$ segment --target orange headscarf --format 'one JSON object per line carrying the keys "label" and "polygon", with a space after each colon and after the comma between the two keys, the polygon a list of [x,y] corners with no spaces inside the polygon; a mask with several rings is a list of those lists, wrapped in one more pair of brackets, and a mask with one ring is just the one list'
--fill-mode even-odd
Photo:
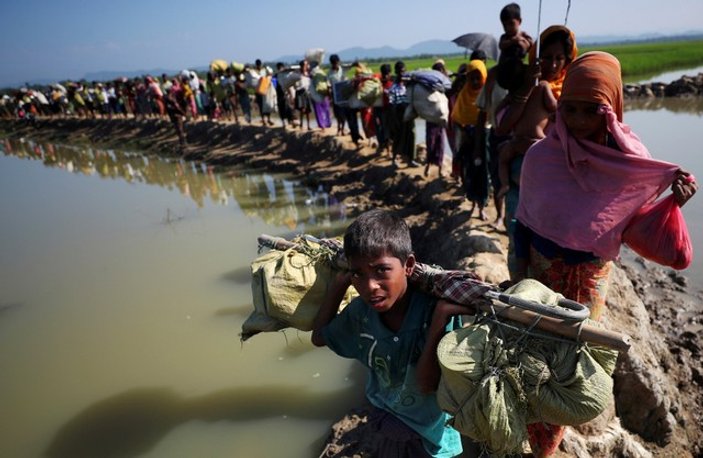
{"label": "orange headscarf", "polygon": [[596,103],[610,106],[617,117],[618,121],[623,121],[623,95],[620,63],[615,57],[608,53],[597,51],[593,51],[584,54],[572,62],[566,73],[560,101],[578,101]]}
{"label": "orange headscarf", "polygon": [[[547,39],[551,35],[556,32],[566,32],[571,39],[573,46],[570,55],[567,55],[567,59],[571,62],[577,57],[578,50],[574,33],[571,30],[564,26],[558,25],[553,25],[544,30],[540,35],[539,42],[540,49],[542,49],[542,45]],[[559,76],[549,83],[554,95],[557,100],[560,98],[562,87],[566,72],[570,64],[567,63]],[[530,63],[534,63],[536,59],[537,45],[533,45],[530,49],[529,56]]]}
{"label": "orange headscarf", "polygon": [[486,80],[487,74],[487,70],[483,61],[479,60],[471,60],[467,66],[466,74],[469,75],[473,72],[479,72],[481,79],[481,88],[477,89],[473,89],[468,81],[464,85],[459,93],[451,114],[452,121],[462,126],[475,125],[478,120],[479,109],[476,105],[475,102]]}

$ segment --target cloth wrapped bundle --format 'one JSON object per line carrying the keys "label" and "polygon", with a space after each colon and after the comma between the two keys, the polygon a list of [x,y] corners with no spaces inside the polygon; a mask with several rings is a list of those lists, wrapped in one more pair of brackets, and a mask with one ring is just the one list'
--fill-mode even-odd
{"label": "cloth wrapped bundle", "polygon": [[422,85],[431,91],[438,91],[443,93],[452,88],[452,82],[448,76],[437,70],[418,70],[407,73],[411,83],[421,84]]}
{"label": "cloth wrapped bundle", "polygon": [[407,122],[412,120],[418,115],[427,121],[446,127],[449,119],[449,104],[448,99],[444,93],[439,91],[432,91],[422,84],[413,84],[408,88],[410,102],[404,113],[403,119]]}
{"label": "cloth wrapped bundle", "polygon": [[228,66],[227,62],[225,60],[221,59],[215,59],[210,62],[210,63],[209,67],[211,71],[216,72],[225,72]]}
{"label": "cloth wrapped bundle", "polygon": [[244,69],[245,68],[244,64],[241,63],[236,61],[232,61],[230,65],[231,68],[233,72],[237,73],[241,73]]}
{"label": "cloth wrapped bundle", "polygon": [[[559,425],[578,425],[596,418],[612,401],[612,375],[617,357],[617,351],[595,346],[556,340],[531,330],[529,335],[518,324],[510,328],[488,321],[448,333],[440,342],[437,350],[442,374],[437,396],[440,407],[454,416],[452,426],[461,433],[483,443],[495,454],[518,453],[527,437],[527,424],[541,422]],[[533,280],[524,280],[505,292],[511,295],[553,306],[562,296]]]}
{"label": "cloth wrapped bundle", "polygon": [[301,80],[302,76],[300,72],[294,71],[288,71],[282,72],[277,74],[277,80],[281,85],[284,90],[287,90]]}
{"label": "cloth wrapped bundle", "polygon": [[309,92],[312,100],[318,103],[322,102],[325,96],[329,95],[330,89],[329,83],[327,76],[323,70],[316,66],[311,73],[311,79],[312,79]]}
{"label": "cloth wrapped bundle", "polygon": [[378,101],[382,100],[383,88],[379,79],[374,77],[363,77],[356,88],[356,89],[349,99],[349,107],[358,109],[362,108],[373,107]]}
{"label": "cloth wrapped bundle", "polygon": [[[338,271],[334,268],[332,260],[336,253],[321,245],[304,239],[296,240],[298,247],[283,251],[271,250],[252,262],[252,293],[254,310],[242,326],[241,340],[245,340],[260,332],[271,332],[290,327],[305,331],[311,330],[313,321],[330,285]],[[345,306],[357,295],[354,288],[350,286],[339,310]]]}
{"label": "cloth wrapped bundle", "polygon": [[318,64],[324,64],[324,58],[325,50],[322,48],[311,48],[306,51],[305,55],[305,59],[310,63],[315,62]]}
{"label": "cloth wrapped bundle", "polygon": [[246,83],[248,88],[256,90],[258,88],[259,82],[262,76],[253,69],[249,69],[243,72]]}

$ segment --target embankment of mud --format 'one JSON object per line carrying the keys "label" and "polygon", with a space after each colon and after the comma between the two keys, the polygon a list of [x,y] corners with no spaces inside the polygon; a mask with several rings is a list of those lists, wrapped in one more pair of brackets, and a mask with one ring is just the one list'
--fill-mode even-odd
{"label": "embankment of mud", "polygon": [[661,97],[696,97],[703,94],[703,72],[693,76],[684,76],[672,82],[668,83],[657,82],[640,84],[626,84],[624,88],[624,96],[630,98],[638,98],[642,97],[646,98]]}

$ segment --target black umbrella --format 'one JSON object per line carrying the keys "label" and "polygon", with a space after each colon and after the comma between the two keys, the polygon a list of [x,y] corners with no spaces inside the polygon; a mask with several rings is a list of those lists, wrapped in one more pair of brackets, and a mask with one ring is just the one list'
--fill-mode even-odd
{"label": "black umbrella", "polygon": [[480,50],[484,51],[487,57],[495,61],[497,61],[499,53],[498,41],[493,35],[485,33],[468,33],[451,40],[457,45],[468,49],[472,51]]}

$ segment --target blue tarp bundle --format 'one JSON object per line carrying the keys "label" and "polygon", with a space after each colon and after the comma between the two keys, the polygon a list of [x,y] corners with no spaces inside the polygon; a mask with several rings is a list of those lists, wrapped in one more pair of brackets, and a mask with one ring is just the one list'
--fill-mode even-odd
{"label": "blue tarp bundle", "polygon": [[448,76],[436,70],[417,70],[408,73],[411,82],[413,82],[421,84],[432,91],[438,91],[443,93],[451,88],[452,83]]}

